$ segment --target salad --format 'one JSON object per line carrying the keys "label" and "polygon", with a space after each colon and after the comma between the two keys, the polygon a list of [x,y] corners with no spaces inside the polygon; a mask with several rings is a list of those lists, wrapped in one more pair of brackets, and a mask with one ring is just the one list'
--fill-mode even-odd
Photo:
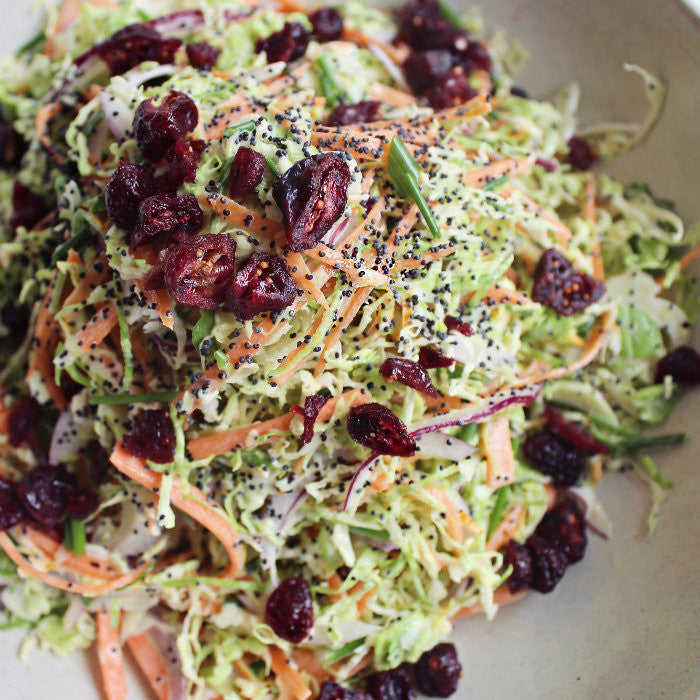
{"label": "salad", "polygon": [[631,469],[652,488],[651,531],[669,483],[650,452],[683,441],[683,434],[646,435],[643,428],[664,423],[683,389],[700,383],[700,355],[688,345],[700,298],[687,266],[700,255],[700,227],[687,230],[671,204],[640,183],[623,184],[603,173],[599,164],[638,144],[652,127],[663,106],[663,84],[639,66],[628,65],[649,96],[649,115],[639,124],[578,125],[575,83],[546,100],[532,98],[515,82],[525,52],[470,12],[458,17],[438,0],[415,0],[389,13],[356,1],[311,8],[291,0],[69,0],[46,7],[44,29],[2,65],[0,143],[0,559],[2,628],[26,628],[21,657],[35,645],[65,655],[96,645],[105,699],[126,699],[125,648],[159,698],[378,700],[450,696],[463,670],[449,636],[456,621],[553,588],[584,554],[589,535],[609,536],[609,524],[593,490],[605,470]]}

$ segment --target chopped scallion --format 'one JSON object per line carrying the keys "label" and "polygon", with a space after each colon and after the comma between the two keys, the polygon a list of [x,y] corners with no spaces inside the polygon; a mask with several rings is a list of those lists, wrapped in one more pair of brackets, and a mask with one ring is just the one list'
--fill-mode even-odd
{"label": "chopped scallion", "polygon": [[192,330],[192,342],[195,348],[199,350],[201,343],[210,333],[214,325],[215,317],[214,311],[210,310],[206,310],[202,314],[200,318],[194,326]]}

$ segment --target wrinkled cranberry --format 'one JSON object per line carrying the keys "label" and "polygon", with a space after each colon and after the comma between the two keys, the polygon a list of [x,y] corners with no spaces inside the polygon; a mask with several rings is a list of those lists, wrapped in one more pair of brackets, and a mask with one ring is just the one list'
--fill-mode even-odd
{"label": "wrinkled cranberry", "polygon": [[229,196],[234,199],[240,198],[249,195],[253,193],[262,180],[266,162],[263,155],[250,148],[242,146],[237,152],[232,163],[229,175]]}
{"label": "wrinkled cranberry", "polygon": [[328,125],[333,126],[339,126],[377,121],[380,117],[379,110],[381,103],[376,101],[363,101],[353,104],[339,104],[330,114],[327,121]]}
{"label": "wrinkled cranberry", "polygon": [[226,293],[226,307],[241,319],[248,320],[265,311],[275,312],[283,310],[293,302],[297,295],[297,288],[284,260],[272,254],[258,252],[251,255],[239,269]]}
{"label": "wrinkled cranberry", "polygon": [[546,539],[535,534],[528,538],[527,544],[532,560],[532,576],[531,589],[544,593],[552,591],[565,573],[568,564],[567,555]]}
{"label": "wrinkled cranberry", "polygon": [[311,14],[309,18],[313,28],[313,35],[321,42],[328,42],[339,38],[342,32],[343,26],[343,20],[341,15],[333,8],[326,7],[318,10]]}
{"label": "wrinkled cranberry", "polygon": [[492,66],[492,60],[486,48],[480,42],[470,41],[463,55],[463,66],[467,75],[477,68],[490,73]]}
{"label": "wrinkled cranberry", "polygon": [[33,469],[24,476],[18,485],[17,492],[27,512],[32,518],[56,534],[61,532],[57,527],[63,520],[68,504],[77,491],[77,480],[75,475],[68,473],[63,467],[40,466]]}
{"label": "wrinkled cranberry", "polygon": [[416,686],[419,692],[430,697],[449,697],[456,691],[462,668],[458,658],[455,646],[451,643],[440,643],[430,650],[423,653],[414,667]]}
{"label": "wrinkled cranberry", "polygon": [[314,432],[314,426],[319,413],[330,397],[320,394],[306,396],[303,409],[298,406],[293,406],[292,411],[297,413],[303,417],[303,432],[299,444],[304,445],[312,440]]}
{"label": "wrinkled cranberry", "polygon": [[0,123],[0,168],[9,168],[18,166],[25,149],[25,145],[22,138],[11,125]]}
{"label": "wrinkled cranberry", "polygon": [[298,577],[290,577],[281,582],[279,586],[273,591],[268,599],[265,610],[265,621],[279,637],[295,644],[300,643],[308,634],[314,623],[313,604],[310,589],[305,580]]}
{"label": "wrinkled cranberry", "polygon": [[343,212],[347,203],[347,189],[351,178],[348,164],[336,153],[321,153],[297,162],[273,183],[273,197],[283,213],[287,243],[290,250],[298,252],[314,247],[327,232]]}
{"label": "wrinkled cranberry", "polygon": [[280,61],[288,63],[302,57],[306,51],[310,38],[309,32],[299,23],[287,22],[281,30],[257,41],[255,48],[256,53],[266,52],[268,64]]}
{"label": "wrinkled cranberry", "polygon": [[42,415],[42,409],[38,402],[32,397],[25,397],[17,401],[12,407],[8,419],[8,440],[11,446],[18,447],[25,441],[28,436],[36,427]]}
{"label": "wrinkled cranberry", "polygon": [[144,280],[143,285],[144,290],[150,291],[155,290],[165,289],[165,260],[158,260],[149,272]]}
{"label": "wrinkled cranberry", "polygon": [[536,535],[542,538],[564,553],[569,564],[577,562],[583,558],[587,543],[585,519],[580,509],[572,498],[566,498],[547,513],[536,529]]}
{"label": "wrinkled cranberry", "polygon": [[148,410],[140,412],[137,419],[133,421],[132,431],[123,437],[123,447],[136,456],[161,464],[172,462],[175,448],[175,434],[172,422],[166,411],[160,410]]}
{"label": "wrinkled cranberry", "polygon": [[25,336],[29,325],[29,314],[26,308],[8,303],[0,311],[0,318],[3,324],[10,332],[16,340]]}
{"label": "wrinkled cranberry", "polygon": [[400,667],[392,670],[378,672],[371,675],[366,679],[365,689],[371,695],[374,700],[410,700],[415,697],[415,693],[411,690],[411,681],[407,671]]}
{"label": "wrinkled cranberry", "polygon": [[558,167],[558,162],[553,159],[537,158],[535,162],[538,166],[542,167],[546,172],[553,172],[557,171]]}
{"label": "wrinkled cranberry", "polygon": [[168,292],[178,303],[202,309],[213,310],[222,303],[226,295],[226,290],[234,276],[235,253],[236,245],[234,240],[225,234],[213,234],[209,235],[195,235],[183,240],[169,253],[164,266],[163,278]]}
{"label": "wrinkled cranberry", "polygon": [[508,588],[511,593],[515,593],[519,591],[531,587],[533,575],[532,562],[532,556],[527,546],[519,543],[514,540],[510,540],[507,544],[504,559],[505,566],[512,566],[512,572],[508,579]]}
{"label": "wrinkled cranberry", "polygon": [[380,374],[388,381],[394,379],[405,385],[432,397],[436,397],[437,393],[427,372],[420,364],[403,358],[388,358],[380,367]]}
{"label": "wrinkled cranberry", "polygon": [[438,77],[452,72],[455,67],[456,59],[449,51],[442,49],[434,49],[430,50],[412,53],[403,64],[403,69],[407,82],[414,92],[421,93],[433,87]]}
{"label": "wrinkled cranberry", "polygon": [[436,348],[432,346],[422,346],[419,352],[418,364],[425,369],[450,367],[454,364],[455,360],[445,355]]}
{"label": "wrinkled cranberry", "polygon": [[440,9],[436,0],[412,0],[404,5],[400,10],[398,40],[404,42],[416,51],[453,46],[459,50],[466,50],[468,39],[466,32],[457,29],[441,16]]}
{"label": "wrinkled cranberry", "polygon": [[25,515],[23,506],[14,484],[5,480],[0,477],[0,531],[4,531],[12,527],[21,521]]}
{"label": "wrinkled cranberry", "polygon": [[323,682],[320,687],[320,692],[317,700],[373,700],[365,691],[358,689],[353,691],[343,687],[333,681],[328,680]]}
{"label": "wrinkled cranberry", "polygon": [[173,63],[175,53],[182,43],[179,39],[162,37],[159,32],[145,24],[134,24],[126,27],[80,56],[75,62],[79,66],[90,57],[96,55],[106,62],[112,74],[121,74],[145,61],[155,61],[161,64]]}
{"label": "wrinkled cranberry", "polygon": [[155,188],[152,171],[145,167],[121,161],[114,173],[105,186],[104,196],[107,213],[114,226],[130,231],[137,222],[138,214],[138,207],[141,201],[154,194]]}
{"label": "wrinkled cranberry", "polygon": [[380,454],[408,457],[415,453],[416,445],[415,441],[408,433],[404,424],[389,408],[377,403],[370,403],[353,407],[347,415],[347,427],[350,437],[360,444]]}
{"label": "wrinkled cranberry", "polygon": [[170,169],[167,176],[167,181],[169,189],[175,189],[185,182],[194,182],[199,161],[205,145],[203,141],[199,140],[186,140],[182,139],[177,141],[168,149],[167,156],[168,165]]}
{"label": "wrinkled cranberry", "polygon": [[573,136],[568,142],[569,151],[567,159],[573,168],[582,171],[587,171],[591,169],[596,160],[596,156],[589,144],[582,138]]}
{"label": "wrinkled cranberry", "polygon": [[569,316],[585,308],[603,296],[605,289],[603,283],[586,274],[574,269],[570,261],[561,253],[554,249],[548,249],[541,257],[535,270],[532,294],[532,299],[551,308],[558,314],[564,316]]}
{"label": "wrinkled cranberry", "polygon": [[656,383],[662,383],[667,375],[671,376],[674,382],[687,387],[700,384],[700,355],[694,348],[687,346],[679,346],[665,355],[657,364],[655,380]]}
{"label": "wrinkled cranberry", "polygon": [[30,230],[46,216],[47,211],[46,207],[42,199],[30,189],[16,180],[13,185],[13,194],[12,198],[13,212],[10,218],[10,225],[13,231],[22,226]]}
{"label": "wrinkled cranberry", "polygon": [[562,414],[551,404],[546,404],[546,416],[548,425],[552,432],[564,441],[569,443],[581,449],[589,455],[602,454],[610,454],[610,449],[602,444],[591,435],[577,425],[566,420]]}
{"label": "wrinkled cranberry", "polygon": [[169,148],[177,141],[195,128],[198,118],[198,109],[193,100],[187,94],[172,90],[157,107],[150,98],[141,102],[136,111],[133,123],[133,132],[139,147],[146,158],[153,161],[158,161],[165,157]]}
{"label": "wrinkled cranberry", "polygon": [[557,486],[571,486],[578,481],[586,465],[586,454],[579,448],[562,440],[547,427],[544,431],[527,437],[523,445],[523,452],[528,462],[536,469],[543,473],[552,477],[553,484]]}
{"label": "wrinkled cranberry", "polygon": [[424,95],[433,109],[437,110],[446,109],[466,102],[473,98],[478,93],[468,83],[463,73],[453,72],[436,77],[435,86],[425,92]]}
{"label": "wrinkled cranberry", "polygon": [[136,245],[140,245],[151,238],[160,234],[171,234],[178,230],[190,233],[194,233],[200,230],[203,224],[203,214],[196,198],[192,195],[186,195],[181,197],[168,193],[152,195],[141,202],[138,208],[138,217],[132,240]]}
{"label": "wrinkled cranberry", "polygon": [[472,336],[474,332],[470,324],[454,317],[450,316],[445,316],[445,324],[449,331],[457,332],[468,337]]}
{"label": "wrinkled cranberry", "polygon": [[74,518],[81,519],[87,518],[96,510],[99,505],[99,498],[96,492],[85,489],[80,489],[70,497],[69,501],[66,507],[66,515]]}
{"label": "wrinkled cranberry", "polygon": [[191,65],[195,68],[209,70],[214,67],[222,50],[205,42],[190,43],[186,47],[186,52]]}

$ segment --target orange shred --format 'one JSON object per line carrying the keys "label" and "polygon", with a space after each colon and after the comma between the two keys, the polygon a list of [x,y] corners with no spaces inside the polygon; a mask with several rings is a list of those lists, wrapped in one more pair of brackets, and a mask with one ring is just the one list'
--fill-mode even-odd
{"label": "orange shred", "polygon": [[[308,353],[298,360],[297,358],[309,345],[305,343],[301,343],[298,347],[294,348],[279,366],[280,369],[285,368],[287,370],[268,381],[273,381],[279,387],[284,386],[296,373],[304,364],[308,359]],[[325,317],[325,312],[321,309],[308,332],[308,336],[314,337]]]}
{"label": "orange shred", "polygon": [[271,668],[276,675],[280,685],[284,688],[297,700],[307,700],[312,694],[311,690],[306,684],[298,671],[292,664],[291,660],[287,657],[283,650],[276,646],[270,646],[269,649]]}
{"label": "orange shred", "polygon": [[452,254],[458,249],[457,246],[451,246],[435,251],[427,251],[421,254],[418,259],[411,258],[405,259],[399,259],[397,263],[397,268],[400,270],[412,270],[424,267],[430,263],[446,257]]}
{"label": "orange shred", "polygon": [[159,649],[147,633],[143,633],[126,638],[126,645],[158,700],[169,700],[171,693],[168,682],[166,666]]}
{"label": "orange shred", "polygon": [[375,82],[370,87],[368,93],[370,99],[386,103],[396,107],[402,107],[415,104],[417,100],[415,96],[399,89],[380,83]]}
{"label": "orange shred", "polygon": [[361,287],[371,286],[372,287],[389,285],[391,279],[386,275],[366,267],[358,259],[350,257],[346,257],[340,252],[323,244],[318,245],[305,251],[308,256],[318,261],[327,266],[342,270],[350,281]]}
{"label": "orange shred", "polygon": [[507,158],[489,163],[488,165],[474,169],[462,175],[461,180],[464,184],[477,188],[483,187],[494,180],[507,175],[514,177],[528,172],[532,168],[534,161],[532,157],[518,159]]}
{"label": "orange shred", "polygon": [[486,484],[493,489],[499,488],[514,482],[514,458],[510,430],[509,420],[507,416],[499,416],[484,425],[482,432],[483,451],[486,457]]}
{"label": "orange shred", "polygon": [[97,653],[102,683],[102,688],[105,700],[127,700],[127,689],[126,676],[120,634],[121,624],[112,628],[110,609],[106,606],[102,606],[96,614],[97,644]]}
{"label": "orange shred", "polygon": [[[500,606],[516,602],[527,595],[529,589],[521,590],[514,594],[510,592],[507,586],[502,586],[494,591],[493,598],[495,603]],[[470,605],[457,611],[451,618],[453,622],[458,619],[480,613],[483,610],[480,604]]]}
{"label": "orange shred", "polygon": [[[532,210],[535,215],[540,217],[549,223],[553,227],[558,244],[562,247],[566,247],[569,243],[572,237],[572,231],[556,216],[542,207],[518,189],[514,188],[510,188],[500,193],[505,197],[514,196],[520,200]],[[522,231],[522,225],[516,226]]]}
{"label": "orange shred", "polygon": [[328,303],[322,291],[315,281],[301,254],[289,251],[287,257],[287,262],[290,272],[298,287],[304,290],[322,306],[325,310],[329,309]]}
{"label": "orange shred", "polygon": [[374,38],[367,35],[360,30],[344,27],[342,31],[342,38],[364,47],[375,45],[382,49],[395,63],[402,64],[408,56],[408,49],[404,46],[396,46],[384,43]]}
{"label": "orange shred", "polygon": [[592,265],[593,277],[598,280],[603,281],[605,277],[602,252],[599,238],[595,229],[596,217],[596,188],[594,175],[592,173],[586,180],[584,214],[586,219],[593,224],[592,235]]}
{"label": "orange shred", "polygon": [[464,531],[462,518],[452,498],[442,489],[432,484],[428,484],[422,489],[440,503],[445,510],[446,516],[445,524],[447,531],[450,536],[457,544],[454,549],[455,555],[459,555],[461,548],[459,545],[464,541]]}
{"label": "orange shred", "polygon": [[118,315],[115,303],[111,301],[100,306],[91,319],[75,335],[78,346],[83,352],[88,352],[95,349],[117,325],[118,321]]}
{"label": "orange shred", "polygon": [[62,111],[63,107],[59,102],[51,102],[38,109],[35,119],[35,129],[41,144],[50,155],[53,161],[60,165],[64,164],[67,159],[63,154],[59,153],[49,136],[49,122]]}
{"label": "orange shred", "polygon": [[198,198],[201,205],[211,210],[239,227],[256,233],[273,240],[279,236],[284,236],[284,228],[282,223],[269,218],[262,213],[258,213],[238,203],[226,196],[217,193],[201,194]]}
{"label": "orange shred", "polygon": [[516,504],[505,516],[493,532],[486,543],[486,551],[497,551],[503,547],[510,541],[520,525],[524,512],[524,508],[523,504]]}
{"label": "orange shred", "polygon": [[140,289],[148,305],[155,310],[164,326],[171,330],[174,328],[174,314],[171,300],[167,290],[163,289],[153,290],[148,290]]}
{"label": "orange shred", "polygon": [[299,668],[307,673],[314,678],[319,685],[332,678],[331,673],[321,664],[313,650],[296,647],[292,654],[292,658]]}

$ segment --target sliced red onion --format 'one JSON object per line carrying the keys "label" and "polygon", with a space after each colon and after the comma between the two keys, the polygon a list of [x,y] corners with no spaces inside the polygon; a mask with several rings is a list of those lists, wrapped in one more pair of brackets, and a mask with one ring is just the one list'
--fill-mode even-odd
{"label": "sliced red onion", "polygon": [[88,139],[88,149],[90,154],[95,160],[95,162],[102,162],[102,154],[110,127],[106,121],[101,121]]}
{"label": "sliced red onion", "polygon": [[236,77],[233,79],[237,84],[241,84],[246,81],[249,80],[255,83],[261,83],[278,76],[282,74],[288,65],[283,60],[269,64],[253,69]]}
{"label": "sliced red onion", "polygon": [[373,548],[386,553],[399,550],[399,547],[391,542],[388,542],[384,540],[371,537],[367,535],[353,535],[358,540],[364,542]]}
{"label": "sliced red onion", "polygon": [[175,638],[157,627],[153,627],[147,632],[158,649],[162,657],[165,664],[169,690],[168,700],[186,700],[186,681],[182,668],[180,657]]}
{"label": "sliced red onion", "polygon": [[187,34],[194,28],[204,23],[203,13],[199,10],[182,10],[149,21],[144,23],[167,37],[173,36],[179,38]]}
{"label": "sliced red onion", "polygon": [[438,431],[419,436],[416,441],[417,451],[421,456],[428,457],[444,458],[457,462],[462,460],[475,452],[477,448],[458,438],[457,438]]}
{"label": "sliced red onion", "polygon": [[60,414],[53,431],[48,455],[50,464],[56,466],[68,458],[80,452],[90,439],[91,433],[91,420],[88,416],[82,419],[75,419],[69,405]]}
{"label": "sliced red onion", "polygon": [[130,130],[131,130],[134,117],[134,113],[125,102],[118,97],[104,90],[99,93],[99,100],[107,123],[112,133],[119,143],[125,141]]}
{"label": "sliced red onion", "polygon": [[279,548],[271,541],[267,538],[262,536],[257,536],[252,538],[252,546],[259,552],[260,556],[261,567],[263,571],[269,571],[270,577],[270,583],[273,588],[277,587],[279,583],[279,579],[277,571],[277,560],[279,552]]}
{"label": "sliced red onion", "polygon": [[343,234],[347,228],[351,217],[345,217],[333,227],[325,237],[323,242],[330,246],[332,246],[343,241],[341,240]]}
{"label": "sliced red onion", "polygon": [[350,505],[351,500],[357,487],[358,482],[363,475],[365,470],[377,459],[381,456],[379,452],[373,454],[362,463],[353,476],[346,492],[343,506],[343,510],[348,510]]}
{"label": "sliced red onion", "polygon": [[278,529],[278,534],[282,535],[286,531],[290,529],[303,518],[299,513],[299,509],[308,498],[308,494],[304,488],[298,490],[298,494],[287,511],[283,516]]}
{"label": "sliced red onion", "polygon": [[555,159],[549,158],[537,158],[535,163],[544,169],[548,172],[555,172],[558,168],[558,163]]}
{"label": "sliced red onion", "polygon": [[249,613],[261,617],[263,614],[263,605],[250,594],[245,592],[241,592],[236,595],[238,600]]}
{"label": "sliced red onion", "polygon": [[165,352],[171,354],[176,354],[178,347],[176,342],[167,340],[161,337],[158,333],[153,332],[147,334],[159,348]]}
{"label": "sliced red onion", "polygon": [[382,48],[375,44],[370,44],[368,48],[382,64],[389,74],[400,87],[410,93],[410,89],[406,81],[401,69]]}
{"label": "sliced red onion", "polygon": [[153,534],[141,504],[137,505],[133,502],[134,494],[131,499],[123,502],[119,527],[110,539],[109,546],[112,551],[123,556],[139,556],[149,549],[158,539],[158,534]]}
{"label": "sliced red onion", "polygon": [[568,489],[568,491],[575,500],[582,506],[587,526],[596,534],[602,538],[607,540],[612,538],[613,530],[612,524],[595,493],[594,489],[590,486],[576,486]]}

